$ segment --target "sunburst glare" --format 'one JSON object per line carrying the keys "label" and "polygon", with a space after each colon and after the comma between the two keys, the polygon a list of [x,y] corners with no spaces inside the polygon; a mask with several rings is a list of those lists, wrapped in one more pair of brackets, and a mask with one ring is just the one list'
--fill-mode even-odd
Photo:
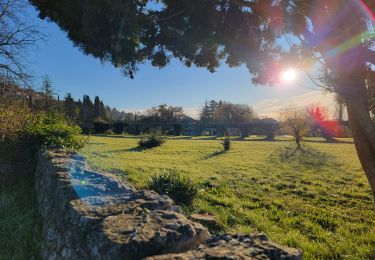
{"label": "sunburst glare", "polygon": [[288,68],[290,69],[285,70],[281,73],[281,77],[280,75],[282,81],[285,82],[291,82],[295,80],[297,76],[296,70],[292,68]]}

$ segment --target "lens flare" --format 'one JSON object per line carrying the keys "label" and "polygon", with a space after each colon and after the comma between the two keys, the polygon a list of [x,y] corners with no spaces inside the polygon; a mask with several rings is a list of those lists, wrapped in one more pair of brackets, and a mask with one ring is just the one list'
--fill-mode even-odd
{"label": "lens flare", "polygon": [[291,68],[290,68],[286,70],[281,73],[281,80],[285,82],[290,82],[294,81],[297,75],[295,70]]}

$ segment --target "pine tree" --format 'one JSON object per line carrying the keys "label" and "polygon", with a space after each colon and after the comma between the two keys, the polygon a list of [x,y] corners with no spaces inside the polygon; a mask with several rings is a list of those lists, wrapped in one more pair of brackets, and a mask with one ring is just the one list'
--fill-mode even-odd
{"label": "pine tree", "polygon": [[104,106],[104,105],[102,102],[103,119],[111,121],[112,119],[112,109],[108,106]]}
{"label": "pine tree", "polygon": [[214,120],[214,116],[216,111],[217,111],[218,107],[218,102],[214,101],[216,100],[211,100],[209,103],[209,115],[210,121]]}
{"label": "pine tree", "polygon": [[111,118],[111,108],[107,109],[103,102],[104,101],[100,101],[99,110],[99,114],[100,118],[104,119],[102,120],[107,120]]}
{"label": "pine tree", "polygon": [[69,122],[74,123],[77,121],[78,114],[79,112],[79,108],[77,104],[74,100],[70,93],[68,93],[65,98],[64,103],[64,111],[65,115]]}
{"label": "pine tree", "polygon": [[42,104],[44,112],[51,112],[52,110],[52,102],[54,94],[54,89],[52,85],[52,83],[48,75],[45,75],[43,79],[41,90],[41,91],[43,94]]}
{"label": "pine tree", "polygon": [[81,116],[81,121],[84,125],[88,126],[93,124],[95,118],[94,117],[94,106],[89,96],[85,95],[84,95],[82,103]]}
{"label": "pine tree", "polygon": [[101,118],[101,113],[100,108],[101,102],[99,97],[97,95],[94,100],[94,118],[97,119]]}
{"label": "pine tree", "polygon": [[205,103],[204,107],[203,107],[201,112],[200,115],[200,119],[202,122],[206,122],[210,121],[210,113],[208,103],[206,99]]}

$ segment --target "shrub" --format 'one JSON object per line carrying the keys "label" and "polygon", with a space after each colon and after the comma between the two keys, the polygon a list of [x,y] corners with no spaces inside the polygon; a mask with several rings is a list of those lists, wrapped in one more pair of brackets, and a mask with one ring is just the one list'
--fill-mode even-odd
{"label": "shrub", "polygon": [[109,122],[99,119],[94,121],[94,130],[96,134],[103,134],[108,133],[111,129],[111,124]]}
{"label": "shrub", "polygon": [[88,135],[93,133],[93,123],[87,122],[81,122],[80,121],[79,126],[82,130],[83,133]]}
{"label": "shrub", "polygon": [[12,141],[17,140],[21,138],[26,134],[25,129],[26,131],[27,126],[34,122],[35,117],[25,103],[19,102],[6,103],[2,100],[0,100],[0,141]]}
{"label": "shrub", "polygon": [[180,124],[175,124],[174,127],[174,135],[176,136],[180,136],[182,132],[182,125]]}
{"label": "shrub", "polygon": [[115,122],[112,127],[114,133],[117,134],[122,134],[124,131],[126,124],[123,122]]}
{"label": "shrub", "polygon": [[165,138],[162,135],[160,131],[151,131],[150,135],[146,138],[141,139],[139,142],[139,147],[148,149],[160,146],[165,142]]}
{"label": "shrub", "polygon": [[173,199],[177,204],[185,206],[191,206],[195,197],[198,193],[198,186],[190,179],[186,177],[182,176],[178,173],[174,172],[165,172],[161,174],[153,176],[150,181],[149,188],[153,190],[162,195],[167,195]]}
{"label": "shrub", "polygon": [[229,137],[226,137],[223,142],[223,147],[225,151],[226,151],[230,150],[231,146],[231,141]]}
{"label": "shrub", "polygon": [[86,140],[82,135],[81,137],[81,131],[80,127],[68,125],[66,121],[62,116],[51,114],[43,114],[38,116],[34,122],[28,126],[27,131],[28,137],[32,140],[37,142],[35,143],[45,146],[46,148],[59,149],[57,148],[77,149],[82,148]]}

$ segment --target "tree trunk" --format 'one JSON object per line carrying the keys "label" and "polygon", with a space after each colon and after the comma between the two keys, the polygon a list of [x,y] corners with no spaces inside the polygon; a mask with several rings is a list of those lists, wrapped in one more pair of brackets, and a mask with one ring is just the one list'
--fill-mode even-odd
{"label": "tree trunk", "polygon": [[298,135],[297,134],[295,141],[297,145],[297,148],[300,149],[301,149],[300,140]]}
{"label": "tree trunk", "polygon": [[294,151],[300,150],[298,151],[303,151],[302,147],[300,143],[302,138],[301,137],[300,133],[298,131],[295,136],[295,141],[297,145],[296,150]]}
{"label": "tree trunk", "polygon": [[358,156],[371,188],[373,197],[375,203],[375,127],[369,115],[367,95],[366,90],[364,84],[360,84],[363,86],[357,86],[355,93],[351,93],[351,95],[346,96],[346,102],[349,120],[351,126],[356,149]]}

